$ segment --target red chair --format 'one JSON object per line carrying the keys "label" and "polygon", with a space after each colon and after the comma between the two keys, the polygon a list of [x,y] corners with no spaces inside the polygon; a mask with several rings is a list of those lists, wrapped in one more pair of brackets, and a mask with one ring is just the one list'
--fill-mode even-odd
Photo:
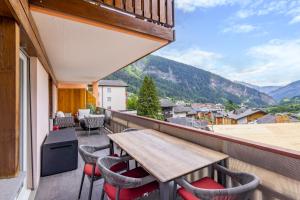
{"label": "red chair", "polygon": [[120,158],[108,156],[97,160],[97,164],[104,178],[104,184],[103,186],[101,200],[103,200],[105,194],[112,200],[133,200],[144,196],[158,189],[158,184],[153,177],[148,174],[143,168],[139,167],[128,171],[121,174],[116,173],[111,170],[111,166],[115,165],[118,163],[127,162],[131,159],[129,156],[123,157],[118,157]]}
{"label": "red chair", "polygon": [[[84,166],[83,173],[81,181],[80,189],[78,199],[80,199],[81,195],[82,188],[85,176],[87,176],[90,182],[89,197],[88,199],[90,200],[92,196],[93,183],[98,180],[102,178],[102,175],[99,169],[96,164],[98,157],[99,156],[94,155],[94,153],[101,150],[108,149],[111,147],[110,144],[109,145],[99,146],[100,147],[81,145],[79,148],[79,152],[81,156],[85,163]],[[127,168],[127,163],[123,162],[121,162],[117,164],[112,166],[111,167],[110,169],[115,172],[125,171]],[[115,153],[114,157],[119,157]]]}
{"label": "red chair", "polygon": [[258,187],[259,183],[259,178],[254,175],[246,173],[241,173],[233,172],[219,165],[215,164],[214,167],[216,170],[228,176],[229,176],[239,184],[237,187],[227,188],[210,178],[206,177],[192,183],[188,182],[183,178],[176,179],[175,189],[176,188],[176,184],[180,184],[181,188],[177,190],[177,194],[184,200],[200,200],[198,199],[205,200],[248,200],[253,191]]}

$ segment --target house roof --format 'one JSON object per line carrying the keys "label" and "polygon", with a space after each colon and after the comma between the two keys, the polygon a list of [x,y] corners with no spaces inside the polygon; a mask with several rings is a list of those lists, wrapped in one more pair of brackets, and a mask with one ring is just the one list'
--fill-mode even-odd
{"label": "house roof", "polygon": [[[261,124],[276,123],[277,121],[277,119],[278,115],[271,114],[267,114],[269,115],[266,115],[256,120],[258,121],[255,121],[259,124]],[[291,116],[288,116],[288,122],[299,122],[299,120]]]}
{"label": "house roof", "polygon": [[174,107],[174,112],[177,113],[187,113],[193,110],[191,109],[193,108],[189,107],[180,105],[181,106],[178,106]]}
{"label": "house roof", "polygon": [[164,108],[168,107],[172,107],[176,106],[171,100],[167,99],[161,99],[160,102],[161,107]]}
{"label": "house roof", "polygon": [[265,112],[259,109],[249,109],[245,110],[245,111],[238,114],[233,113],[229,113],[228,117],[229,115],[229,119],[230,118],[237,120],[241,119],[254,114],[261,112],[265,113]]}
{"label": "house roof", "polygon": [[195,120],[191,118],[185,117],[179,117],[177,118],[168,118],[167,121],[172,123],[186,126],[197,128],[206,129],[208,125],[208,122],[204,120]]}
{"label": "house roof", "polygon": [[257,118],[257,123],[260,124],[272,123],[276,123],[276,116],[272,114],[267,114],[269,115],[266,115],[258,119]]}
{"label": "house roof", "polygon": [[107,86],[122,87],[128,87],[128,86],[124,81],[120,80],[100,80],[98,83],[99,86]]}

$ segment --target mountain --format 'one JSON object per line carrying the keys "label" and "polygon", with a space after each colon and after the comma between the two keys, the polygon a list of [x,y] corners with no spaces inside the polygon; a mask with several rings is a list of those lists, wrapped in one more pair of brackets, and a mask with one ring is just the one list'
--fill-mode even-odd
{"label": "mountain", "polygon": [[270,95],[271,93],[272,92],[282,87],[283,86],[259,86],[251,84],[245,82],[241,82],[237,81],[237,83],[241,84],[246,86],[257,90],[263,93]]}
{"label": "mountain", "polygon": [[285,86],[271,92],[270,95],[271,96],[276,100],[279,101],[285,98],[291,98],[296,96],[300,96],[300,80],[291,83]]}
{"label": "mountain", "polygon": [[171,60],[157,56],[153,56],[151,55],[119,71],[114,73],[105,79],[120,79],[126,82],[129,86],[128,91],[133,93],[137,93],[140,86],[145,75],[151,76],[155,81],[160,97],[169,97],[178,100],[183,100],[191,102],[200,102],[223,103],[227,100],[231,100],[235,103],[239,104],[243,103],[250,106],[262,106],[274,104],[275,102],[271,97],[252,88],[231,81],[220,76],[198,68]]}

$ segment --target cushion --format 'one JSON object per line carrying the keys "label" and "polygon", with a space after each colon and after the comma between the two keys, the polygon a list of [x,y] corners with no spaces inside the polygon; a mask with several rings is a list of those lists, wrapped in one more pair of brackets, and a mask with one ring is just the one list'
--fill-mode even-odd
{"label": "cushion", "polygon": [[[92,164],[85,164],[84,169],[85,174],[89,176],[92,176],[92,172],[93,166]],[[101,176],[101,173],[98,167],[96,165],[95,168],[95,172],[94,176],[99,176],[97,177]]]}
{"label": "cushion", "polygon": [[[115,172],[117,172],[122,171],[127,169],[127,163],[123,162],[119,163],[111,167],[111,170]],[[92,176],[92,172],[93,166],[92,164],[85,164],[84,169],[85,174],[89,176]],[[97,165],[95,167],[95,171],[94,176],[101,176],[101,173]],[[115,154],[113,156],[117,157],[119,155]]]}
{"label": "cushion", "polygon": [[[199,188],[208,189],[224,189],[224,186],[223,186],[212,179],[207,177],[206,177],[192,183],[192,185]],[[181,199],[188,200],[199,200],[199,198],[198,198],[191,193],[186,190],[187,189],[181,188],[176,192],[183,198]]]}
{"label": "cushion", "polygon": [[56,117],[65,117],[64,113],[61,111],[59,111],[56,113]]}
{"label": "cushion", "polygon": [[89,116],[90,114],[90,109],[79,109],[78,112],[78,118],[79,120],[84,118],[85,116]]}
{"label": "cushion", "polygon": [[[139,198],[137,197],[142,197],[146,194],[158,189],[158,184],[157,182],[153,182],[146,185],[140,187],[127,189],[121,189],[120,194],[120,200],[131,200]],[[141,178],[149,175],[143,168],[139,167],[132,170],[122,173],[122,175],[130,177],[139,178]],[[104,189],[107,195],[111,200],[115,200],[116,198],[116,188],[113,186],[105,182]]]}
{"label": "cushion", "polygon": [[106,116],[99,114],[91,114],[86,117],[99,117],[104,118]]}

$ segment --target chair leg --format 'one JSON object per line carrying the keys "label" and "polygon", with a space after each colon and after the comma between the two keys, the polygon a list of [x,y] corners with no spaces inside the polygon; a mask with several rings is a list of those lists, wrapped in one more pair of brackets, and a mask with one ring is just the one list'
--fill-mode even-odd
{"label": "chair leg", "polygon": [[138,162],[136,160],[135,162],[135,168],[139,167],[138,166]]}
{"label": "chair leg", "polygon": [[101,194],[100,200],[104,200],[105,193],[104,189],[104,185],[105,183],[104,181],[102,189]]}
{"label": "chair leg", "polygon": [[123,149],[121,149],[120,156],[120,158],[123,154]]}
{"label": "chair leg", "polygon": [[80,199],[83,185],[85,176],[85,172],[83,171],[81,182],[80,188],[79,192],[78,199]]}
{"label": "chair leg", "polygon": [[93,169],[91,178],[91,182],[89,192],[89,198],[87,199],[91,200],[93,187],[94,179],[95,166],[93,166]]}
{"label": "chair leg", "polygon": [[173,200],[176,200],[177,196],[177,184],[174,180],[173,191],[172,190],[173,194]]}

